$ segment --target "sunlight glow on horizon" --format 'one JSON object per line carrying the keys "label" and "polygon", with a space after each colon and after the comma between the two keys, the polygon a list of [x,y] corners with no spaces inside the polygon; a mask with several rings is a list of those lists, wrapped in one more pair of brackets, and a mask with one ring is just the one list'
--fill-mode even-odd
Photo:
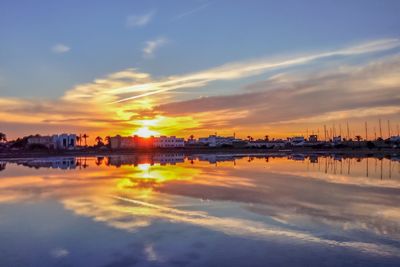
{"label": "sunlight glow on horizon", "polygon": [[133,133],[135,135],[139,135],[137,136],[148,138],[148,137],[160,135],[160,133],[156,131],[149,129],[149,127],[148,126],[144,126],[140,128]]}

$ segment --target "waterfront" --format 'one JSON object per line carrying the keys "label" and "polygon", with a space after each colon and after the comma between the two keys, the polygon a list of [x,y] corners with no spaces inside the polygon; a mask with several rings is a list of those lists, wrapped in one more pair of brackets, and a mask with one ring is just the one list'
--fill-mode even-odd
{"label": "waterfront", "polygon": [[400,165],[398,158],[374,158],[307,155],[299,154],[275,156],[265,155],[228,155],[202,154],[186,156],[180,153],[148,155],[116,155],[108,157],[29,158],[0,161],[0,266],[268,266],[399,266],[400,260]]}

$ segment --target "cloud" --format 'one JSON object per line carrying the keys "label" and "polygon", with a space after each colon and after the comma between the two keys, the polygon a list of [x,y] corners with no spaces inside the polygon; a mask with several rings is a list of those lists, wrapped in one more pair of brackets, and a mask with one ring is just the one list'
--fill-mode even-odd
{"label": "cloud", "polygon": [[[400,56],[395,54],[393,49],[400,46],[399,39],[385,39],[366,43],[341,49],[304,55],[271,59],[271,58],[249,61],[234,62],[196,72],[166,77],[156,78],[135,68],[130,68],[99,77],[90,82],[79,84],[65,92],[61,99],[52,100],[48,99],[36,100],[16,98],[0,98],[0,115],[5,123],[13,129],[9,136],[28,134],[34,129],[49,133],[55,129],[79,129],[86,128],[89,134],[93,132],[98,135],[130,134],[145,122],[158,122],[150,129],[164,134],[187,135],[191,133],[204,134],[225,128],[228,132],[255,129],[260,133],[276,127],[282,135],[311,123],[318,123],[335,118],[348,119],[357,119],[382,115],[386,118],[398,118],[398,109],[395,108],[399,100],[398,88],[400,87]],[[262,74],[266,74],[274,70],[274,76],[266,76],[265,80],[250,84],[241,88],[235,88],[235,94],[228,87],[220,92],[225,94],[205,98],[198,98],[202,93],[201,88],[217,81],[231,81]],[[165,43],[166,39],[161,38],[148,42],[144,53],[152,55],[159,46]],[[325,64],[318,64],[319,69],[312,69],[306,72],[292,67],[310,64],[323,59]],[[360,55],[364,62],[357,65],[346,65],[342,62],[353,60],[355,55]],[[391,56],[382,57],[382,53],[371,54],[383,51]],[[194,89],[191,95],[184,93],[189,89]],[[21,131],[22,125],[26,125],[25,131]],[[337,64],[339,56],[342,65]],[[330,64],[330,59],[334,59],[334,64]]]}
{"label": "cloud", "polygon": [[155,11],[152,11],[142,15],[131,15],[126,18],[126,26],[129,28],[142,27],[148,24],[152,19],[155,14]]}
{"label": "cloud", "polygon": [[[210,127],[210,123],[214,122],[214,128],[222,123],[226,127],[245,126],[254,127],[258,125],[273,124],[292,124],[322,123],[327,121],[344,120],[355,118],[371,118],[375,116],[395,116],[400,114],[400,109],[397,104],[400,100],[399,90],[400,86],[400,79],[397,74],[400,70],[400,56],[394,56],[360,66],[343,66],[339,69],[327,71],[313,71],[309,73],[300,72],[296,74],[282,74],[262,82],[257,82],[246,87],[244,92],[221,96],[206,97],[167,103],[154,107],[155,111],[165,116],[179,117],[189,115],[202,121],[207,121]],[[220,113],[231,114],[231,116],[215,115]]]}
{"label": "cloud", "polygon": [[178,20],[193,14],[200,11],[204,9],[210,5],[212,4],[209,2],[208,2],[204,4],[196,7],[192,9],[187,11],[180,14],[179,14],[172,19],[172,21]]}
{"label": "cloud", "polygon": [[64,44],[60,44],[62,43],[54,45],[51,49],[53,53],[61,54],[64,53],[68,52],[72,49],[71,48]]}
{"label": "cloud", "polygon": [[154,56],[155,51],[167,43],[167,39],[162,37],[161,37],[154,40],[147,41],[145,44],[145,46],[143,49],[143,55],[146,57],[150,57]]}
{"label": "cloud", "polygon": [[[214,81],[234,80],[258,75],[269,71],[282,69],[294,66],[303,65],[317,60],[340,56],[352,56],[392,49],[400,46],[400,39],[385,39],[365,43],[337,50],[294,57],[288,57],[276,60],[268,59],[231,63],[214,68],[195,73],[179,76],[170,77],[164,80],[152,82],[146,85],[149,89],[147,92],[118,100],[118,102],[122,102],[169,91],[184,88],[196,88],[205,86]],[[157,42],[148,42],[144,50],[144,54],[151,55],[158,46],[165,42],[161,39]],[[129,88],[125,88],[127,94],[131,90],[136,92],[136,85]]]}
{"label": "cloud", "polygon": [[69,251],[65,249],[61,248],[56,248],[54,249],[49,253],[53,256],[51,257],[58,258],[63,258],[69,255]]}

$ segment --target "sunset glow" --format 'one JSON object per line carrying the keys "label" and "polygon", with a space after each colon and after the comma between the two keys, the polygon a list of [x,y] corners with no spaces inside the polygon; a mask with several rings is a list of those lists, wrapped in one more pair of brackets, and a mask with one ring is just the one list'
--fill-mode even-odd
{"label": "sunset glow", "polygon": [[146,137],[161,135],[156,131],[150,130],[148,126],[143,126],[145,127],[142,127],[137,130],[132,134],[137,135],[139,135],[137,136],[148,138]]}
{"label": "sunset glow", "polygon": [[190,267],[340,266],[353,267],[400,267],[400,0],[253,0],[249,1],[209,0],[126,0],[114,1],[46,0],[36,1],[0,0],[0,266],[41,267],[68,266],[85,267],[135,266]]}
{"label": "sunset glow", "polygon": [[[263,138],[266,134],[275,139],[321,132],[325,124],[329,129],[349,124],[349,137],[365,134],[364,124],[367,120],[370,129],[367,134],[372,138],[377,130],[379,118],[386,123],[381,132],[384,138],[397,131],[400,121],[398,103],[400,60],[400,42],[398,28],[393,23],[398,20],[397,8],[382,4],[382,11],[372,8],[364,13],[358,8],[359,24],[355,24],[352,9],[344,4],[325,4],[348,11],[341,19],[326,21],[331,36],[327,42],[325,30],[308,31],[304,30],[289,35],[286,26],[294,21],[281,18],[274,13],[268,15],[255,13],[244,21],[237,32],[251,31],[247,39],[224,27],[235,24],[246,3],[237,3],[226,6],[218,1],[187,16],[175,20],[167,17],[168,12],[162,8],[158,10],[140,5],[133,9],[147,14],[138,25],[136,21],[141,15],[113,14],[106,20],[114,26],[102,26],[105,31],[97,35],[98,28],[85,29],[93,38],[83,40],[81,34],[76,34],[75,24],[63,24],[72,35],[69,39],[59,35],[52,36],[53,45],[46,36],[27,40],[16,40],[15,33],[42,31],[37,25],[46,25],[46,31],[62,33],[51,23],[27,23],[28,29],[11,22],[5,22],[3,37],[9,41],[0,43],[1,51],[8,51],[0,62],[0,110],[2,129],[10,139],[30,134],[51,134],[60,132],[87,133],[90,137],[88,143],[93,145],[95,136],[134,135],[145,137],[161,135],[172,135],[186,138],[192,135],[199,137],[217,133],[245,138],[249,135],[255,138]],[[346,35],[332,26],[338,21],[348,22],[349,31],[360,35]],[[204,16],[209,16],[207,31],[192,30]],[[258,10],[282,10],[284,4],[273,4],[272,9],[260,1]],[[315,8],[320,15],[330,8],[319,3]],[[108,34],[115,37],[112,45],[99,38]],[[212,12],[228,7],[223,19]],[[376,29],[379,34],[370,34],[362,22]],[[127,15],[127,28],[116,29],[123,19]],[[225,29],[231,35],[211,41],[208,35],[223,37]],[[321,24],[306,20],[304,28]],[[105,20],[93,13],[91,21]],[[30,42],[36,43],[29,50],[22,46]],[[207,49],[201,46],[199,40],[207,40]],[[378,14],[384,14],[380,20],[371,18]],[[267,16],[272,23],[262,23]],[[35,55],[42,60],[28,60]],[[19,13],[10,6],[10,13]],[[13,51],[20,51],[20,60],[16,60],[18,53]],[[233,47],[225,50],[227,42]],[[62,14],[70,9],[59,9]],[[82,63],[82,58],[92,59]],[[311,16],[295,12],[307,18]],[[386,126],[389,119],[391,126]],[[300,10],[307,13],[311,10]]]}

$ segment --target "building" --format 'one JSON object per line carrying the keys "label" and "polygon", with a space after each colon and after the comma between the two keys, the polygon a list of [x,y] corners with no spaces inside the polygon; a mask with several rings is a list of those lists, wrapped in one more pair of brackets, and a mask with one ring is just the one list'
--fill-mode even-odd
{"label": "building", "polygon": [[56,148],[59,149],[74,149],[76,145],[76,135],[74,134],[62,134],[60,135],[53,135],[52,137],[53,141],[56,145]]}
{"label": "building", "polygon": [[209,137],[205,137],[201,138],[198,139],[198,143],[206,146],[213,147],[218,147],[226,145],[228,146],[232,146],[234,143],[236,139],[232,136],[228,137],[224,137],[215,135],[210,135]]}
{"label": "building", "polygon": [[136,148],[134,137],[130,136],[126,137],[123,137],[119,135],[112,137],[110,137],[110,145],[112,149],[123,149]]}
{"label": "building", "polygon": [[56,149],[56,143],[53,139],[52,136],[45,136],[35,135],[37,136],[30,137],[27,139],[27,143],[28,147],[31,147],[35,145],[40,145],[48,148],[49,149]]}
{"label": "building", "polygon": [[154,140],[153,146],[159,148],[176,148],[183,147],[185,146],[184,139],[185,138],[178,138],[174,136],[166,137],[168,136],[162,136],[158,137],[155,137]]}
{"label": "building", "polygon": [[40,145],[48,148],[49,149],[58,149],[62,150],[71,149],[75,149],[76,145],[76,135],[74,134],[60,134],[62,135],[42,136],[38,135],[30,137],[27,140],[27,145],[30,147],[36,145]]}
{"label": "building", "polygon": [[183,138],[178,138],[174,136],[166,137],[168,136],[152,137],[146,138],[137,136],[133,136],[123,137],[119,135],[110,138],[110,145],[112,149],[133,149],[142,148],[140,149],[147,148],[177,148],[185,146]]}

